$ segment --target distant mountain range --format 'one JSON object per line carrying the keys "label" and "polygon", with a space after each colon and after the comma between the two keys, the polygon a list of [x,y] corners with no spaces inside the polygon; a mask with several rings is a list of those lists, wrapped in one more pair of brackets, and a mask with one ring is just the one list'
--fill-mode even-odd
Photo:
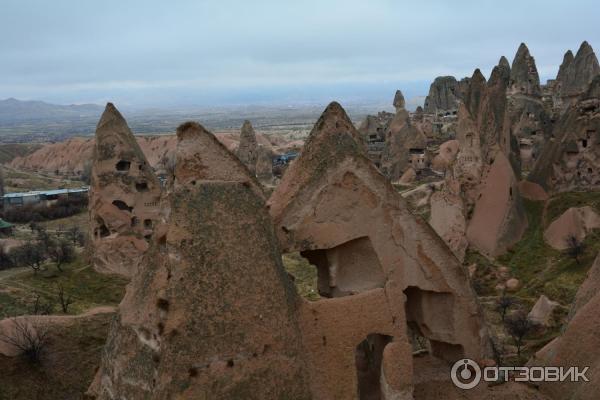
{"label": "distant mountain range", "polygon": [[94,104],[70,105],[60,105],[52,104],[41,101],[23,101],[12,98],[4,100],[0,100],[0,124],[10,124],[15,122],[28,121],[51,120],[73,120],[93,118],[99,118],[103,110],[102,106]]}

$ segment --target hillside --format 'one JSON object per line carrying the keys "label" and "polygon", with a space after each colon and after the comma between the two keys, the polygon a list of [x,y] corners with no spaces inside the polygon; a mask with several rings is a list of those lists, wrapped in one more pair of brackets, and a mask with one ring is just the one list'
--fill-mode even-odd
{"label": "hillside", "polygon": [[62,105],[52,104],[41,101],[23,101],[12,98],[4,100],[0,100],[0,124],[4,124],[12,122],[21,121],[54,120],[76,119],[93,117],[97,119],[102,111],[102,107],[96,104],[68,105]]}

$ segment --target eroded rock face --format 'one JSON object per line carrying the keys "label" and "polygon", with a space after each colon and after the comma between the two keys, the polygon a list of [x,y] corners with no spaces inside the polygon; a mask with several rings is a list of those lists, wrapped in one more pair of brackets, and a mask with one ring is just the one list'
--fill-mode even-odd
{"label": "eroded rock face", "polygon": [[97,385],[89,391],[100,399],[285,399],[311,399],[297,320],[297,295],[282,266],[279,247],[260,187],[238,160],[208,132],[197,123],[186,123],[178,129],[177,162],[174,184],[164,203],[160,226],[142,269],[134,277],[121,304],[104,352]]}
{"label": "eroded rock face", "polygon": [[[445,172],[444,184],[441,190],[431,196],[431,214],[430,223],[458,257],[463,258],[468,242],[480,251],[493,256],[501,254],[511,244],[519,240],[527,223],[516,183],[519,168],[518,151],[513,144],[516,140],[512,127],[513,120],[507,92],[510,84],[511,69],[506,58],[502,57],[487,82],[479,70],[475,70],[471,78],[466,80],[462,89],[463,101],[459,106],[456,130],[456,153],[447,145],[440,146],[440,153],[433,161],[433,166],[436,170]],[[444,149],[449,157],[444,159]],[[493,212],[484,211],[489,206]],[[519,99],[526,95],[518,94]]]}
{"label": "eroded rock face", "polygon": [[586,93],[565,112],[553,128],[551,142],[545,147],[533,169],[527,179],[540,185],[550,193],[572,190],[599,190],[600,184],[600,76],[597,76],[592,82]]}
{"label": "eroded rock face", "polygon": [[529,50],[525,44],[521,43],[514,58],[511,69],[509,94],[519,94],[533,96],[537,97],[541,96],[540,82],[534,58],[530,54]]}
{"label": "eroded rock face", "polygon": [[468,226],[467,235],[470,245],[482,253],[494,257],[501,254],[520,239],[527,226],[527,218],[521,201],[516,178],[513,169],[505,155],[501,152],[497,152],[493,163],[485,176],[476,202],[473,214]]}
{"label": "eroded rock face", "polygon": [[550,300],[545,295],[541,295],[536,302],[531,310],[528,315],[529,319],[530,319],[536,323],[546,327],[550,325],[554,310],[559,304],[559,303]]}
{"label": "eroded rock face", "polygon": [[571,99],[575,98],[585,93],[594,77],[600,74],[600,66],[597,58],[591,46],[585,40],[581,45],[574,58],[570,49],[565,55],[556,79],[556,85],[557,95],[562,101],[563,108],[569,105]]}
{"label": "eroded rock face", "polygon": [[319,293],[327,300],[302,303],[300,322],[306,349],[314,399],[356,398],[357,386],[362,393],[373,389],[362,378],[370,373],[364,358],[375,360],[375,386],[392,398],[409,398],[412,388],[412,353],[407,331],[408,324],[428,339],[434,355],[447,360],[455,360],[464,356],[480,358],[486,354],[487,334],[479,318],[478,306],[468,282],[467,273],[443,242],[427,224],[410,213],[404,200],[368,159],[359,134],[340,105],[332,102],[326,109],[314,127],[299,158],[289,167],[268,203],[284,252],[298,251],[317,268]]}
{"label": "eroded rock face", "polygon": [[147,250],[152,237],[159,212],[159,204],[161,193],[160,184],[125,120],[112,104],[108,103],[97,127],[93,158],[91,185],[89,199],[90,233],[94,267],[100,272],[120,274],[129,277],[135,275],[142,257]]}
{"label": "eroded rock face", "polygon": [[515,160],[517,165],[513,162],[517,176],[521,170],[531,170],[549,140],[552,126],[548,112],[542,100],[538,74],[534,59],[530,54],[526,46],[522,43],[515,56],[511,70],[509,87],[507,93],[508,100],[503,128],[504,132],[505,148],[509,145],[516,147],[517,156]]}
{"label": "eroded rock face", "polygon": [[598,327],[600,323],[600,314],[598,310],[600,306],[600,288],[598,274],[600,267],[600,255],[592,267],[586,280],[576,295],[576,305],[574,309],[573,316],[563,333],[544,347],[529,361],[528,365],[554,366],[567,368],[574,367],[579,367],[581,372],[585,367],[589,367],[586,373],[589,382],[572,382],[568,379],[561,382],[540,382],[540,391],[555,399],[592,400],[597,398],[600,390],[600,337],[598,333]]}
{"label": "eroded rock face", "polygon": [[397,90],[394,97],[393,104],[396,110],[397,111],[401,110],[405,108],[405,100],[403,95],[401,91]]}
{"label": "eroded rock face", "polygon": [[427,113],[434,113],[453,110],[457,110],[459,102],[462,96],[460,90],[458,81],[452,76],[443,76],[436,78],[430,87],[428,96],[426,97],[424,105],[424,111]]}
{"label": "eroded rock face", "polygon": [[389,124],[386,134],[385,145],[382,152],[380,165],[382,173],[389,177],[390,180],[397,181],[410,166],[415,170],[420,170],[427,166],[428,162],[426,156],[427,138],[418,128],[411,123],[409,113],[404,109],[399,109]]}
{"label": "eroded rock face", "polygon": [[550,246],[558,250],[568,249],[569,245],[567,241],[569,237],[574,237],[579,241],[583,241],[591,230],[600,228],[600,216],[589,206],[575,208],[570,208],[548,226],[544,233],[544,239]]}
{"label": "eroded rock face", "polygon": [[258,156],[258,145],[255,132],[249,120],[245,120],[243,124],[240,135],[240,142],[237,151],[237,155],[240,160],[253,174],[256,169],[256,164]]}

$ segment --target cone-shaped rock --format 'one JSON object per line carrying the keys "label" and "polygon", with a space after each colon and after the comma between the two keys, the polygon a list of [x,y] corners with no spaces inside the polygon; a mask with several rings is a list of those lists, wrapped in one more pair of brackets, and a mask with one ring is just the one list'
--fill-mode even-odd
{"label": "cone-shaped rock", "polygon": [[525,44],[521,44],[514,59],[511,70],[509,87],[507,91],[508,99],[507,110],[503,126],[503,147],[517,175],[520,176],[522,170],[531,170],[533,166],[549,140],[552,126],[549,112],[542,101],[539,80],[534,58],[530,54]]}
{"label": "cone-shaped rock", "polygon": [[385,143],[380,162],[381,170],[388,178],[394,182],[398,180],[409,167],[415,169],[421,169],[425,167],[425,152],[427,139],[423,132],[411,123],[409,112],[404,109],[400,109],[390,122],[386,132]]}
{"label": "cone-shaped rock", "polygon": [[112,104],[108,103],[97,127],[92,166],[89,213],[94,267],[101,272],[116,273],[129,277],[135,274],[139,263],[151,240],[155,223],[158,213],[161,190],[160,185],[124,118]]}
{"label": "cone-shaped rock", "polygon": [[568,50],[563,57],[563,61],[560,66],[556,79],[557,82],[563,83],[567,81],[570,70],[571,65],[574,59],[574,56],[571,50]]}
{"label": "cone-shaped rock", "polygon": [[574,58],[571,52],[565,53],[565,58],[557,76],[557,81],[559,84],[560,96],[564,98],[576,97],[584,93],[587,89],[590,83],[594,77],[600,74],[600,66],[597,58],[591,46],[585,40],[581,45]]}
{"label": "cone-shaped rock", "polygon": [[397,90],[394,98],[393,105],[395,108],[397,112],[405,108],[405,100],[403,95],[401,91]]}
{"label": "cone-shaped rock", "polygon": [[310,399],[296,311],[298,301],[294,287],[283,269],[278,242],[262,196],[254,188],[254,179],[218,141],[198,124],[188,123],[178,128],[177,166],[174,185],[165,202],[163,220],[155,242],[145,258],[145,266],[129,285],[104,351],[98,384],[89,390],[101,399]]}
{"label": "cone-shaped rock", "polygon": [[510,88],[512,93],[515,94],[519,93],[521,94],[538,97],[541,95],[540,82],[534,58],[531,56],[527,47],[524,43],[521,43],[513,61],[511,71],[511,81]]}
{"label": "cone-shaped rock", "polygon": [[505,56],[501,56],[498,66],[502,68],[508,69],[510,72],[510,64],[508,60]]}
{"label": "cone-shaped rock", "polygon": [[253,174],[248,171],[239,159],[234,156],[213,134],[209,132],[201,125],[195,122],[188,122],[179,126],[177,130],[177,159],[175,171],[175,187],[193,185],[205,181],[226,181],[245,182],[253,188],[258,193],[262,193],[260,186]]}
{"label": "cone-shaped rock", "polygon": [[245,120],[241,129],[239,146],[237,150],[237,155],[240,160],[253,174],[255,171],[258,154],[258,145],[255,132],[249,120]]}
{"label": "cone-shaped rock", "polygon": [[475,205],[474,213],[467,230],[467,237],[471,245],[482,253],[494,257],[503,253],[513,244],[519,241],[527,226],[527,219],[517,186],[518,181],[508,160],[502,152],[497,152],[492,165],[487,174],[483,179],[483,184],[477,201]]}
{"label": "cone-shaped rock", "polygon": [[458,109],[458,105],[461,95],[458,81],[452,76],[444,76],[440,77],[437,77],[431,85],[429,91],[429,93],[425,100],[424,109],[426,113],[435,113],[441,111],[454,110]]}
{"label": "cone-shaped rock", "polygon": [[464,270],[448,248],[427,223],[411,214],[404,200],[367,157],[358,133],[339,104],[333,103],[328,106],[315,125],[300,155],[287,170],[268,203],[285,251],[298,251],[317,267],[319,294],[332,300],[302,303],[301,324],[315,399],[355,398],[357,385],[362,385],[360,370],[357,378],[356,366],[368,361],[368,352],[355,346],[368,336],[373,347],[386,346],[381,357],[372,368],[381,372],[378,380],[389,398],[409,398],[412,385],[412,352],[406,332],[407,321],[416,324],[432,343],[435,356],[451,360],[466,356],[481,357],[486,349],[486,332],[479,319],[478,307]]}

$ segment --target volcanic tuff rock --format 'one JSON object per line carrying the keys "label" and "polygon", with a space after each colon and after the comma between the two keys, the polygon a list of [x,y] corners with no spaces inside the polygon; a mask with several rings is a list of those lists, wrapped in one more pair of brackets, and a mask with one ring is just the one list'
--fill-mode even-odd
{"label": "volcanic tuff rock", "polygon": [[538,299],[529,313],[528,318],[534,322],[539,324],[543,326],[550,326],[551,320],[554,310],[559,304],[559,303],[549,300],[545,295],[541,295]]}
{"label": "volcanic tuff rock", "polygon": [[409,113],[404,109],[399,109],[387,127],[385,143],[380,161],[382,173],[389,177],[390,180],[395,181],[399,179],[409,166],[416,170],[425,167],[425,151],[427,143],[427,138],[420,130],[411,123]]}
{"label": "volcanic tuff rock", "polygon": [[121,304],[104,352],[96,386],[89,390],[100,399],[203,399],[311,399],[296,314],[299,299],[283,268],[277,239],[258,184],[237,159],[222,146],[214,136],[195,123],[185,123],[178,129],[177,164],[173,188],[166,198],[156,239],[146,257],[144,267],[133,279]]}
{"label": "volcanic tuff rock", "polygon": [[396,110],[396,112],[405,108],[405,100],[403,95],[401,91],[397,90],[394,97],[393,104]]}
{"label": "volcanic tuff rock", "polygon": [[600,391],[600,337],[597,332],[600,325],[600,287],[599,280],[600,254],[596,259],[584,283],[576,295],[576,305],[573,316],[563,333],[538,351],[528,364],[534,365],[564,367],[566,369],[572,367],[579,367],[581,372],[585,367],[589,367],[586,373],[589,382],[572,382],[568,378],[561,382],[540,382],[539,387],[541,392],[555,399],[588,400],[596,400]]}
{"label": "volcanic tuff rock", "polygon": [[[479,310],[465,270],[428,224],[411,214],[404,200],[368,159],[359,134],[340,105],[332,102],[316,123],[299,158],[288,168],[268,203],[284,252],[298,251],[317,267],[319,294],[332,299],[302,303],[300,322],[307,354],[314,399],[356,398],[356,386],[366,396],[380,388],[387,398],[409,399],[412,389],[412,352],[406,329],[407,324],[430,340],[434,356],[452,361],[466,356],[480,358],[486,355],[487,334],[479,318]],[[359,367],[358,377],[355,365]]]}
{"label": "volcanic tuff rock", "polygon": [[553,138],[545,148],[527,179],[540,185],[550,193],[560,192],[570,190],[598,190],[600,186],[600,75],[595,77],[587,91],[566,111],[555,125],[552,134]]}
{"label": "volcanic tuff rock", "polygon": [[100,272],[116,273],[130,277],[136,274],[141,257],[147,249],[152,237],[155,223],[158,216],[161,191],[160,185],[124,118],[112,104],[108,103],[97,127],[93,158],[89,199],[90,234],[93,251],[93,265]]}
{"label": "volcanic tuff rock", "polygon": [[600,74],[600,66],[597,58],[591,46],[585,40],[581,45],[574,58],[570,49],[565,55],[556,79],[558,97],[562,98],[564,104],[568,105],[569,98],[573,98],[581,95],[586,92],[589,85],[593,78]]}
{"label": "volcanic tuff rock", "polygon": [[511,94],[520,94],[537,97],[541,96],[540,81],[534,58],[530,54],[529,50],[525,44],[522,42],[518,49],[512,64],[511,70],[509,90]]}
{"label": "volcanic tuff rock", "polygon": [[552,222],[544,232],[544,239],[550,246],[558,250],[563,250],[569,247],[567,240],[568,237],[573,236],[580,241],[584,240],[591,230],[600,228],[600,216],[589,206],[575,208],[568,208],[562,215]]}
{"label": "volcanic tuff rock", "polygon": [[[456,130],[457,154],[446,161],[439,154],[432,164],[439,170],[445,170],[445,183],[442,190],[432,195],[430,223],[460,259],[464,256],[467,238],[475,248],[489,255],[498,255],[519,239],[527,223],[518,191],[513,164],[518,166],[516,151],[513,144],[515,140],[511,126],[512,120],[508,117],[507,94],[511,71],[507,60],[502,56],[487,82],[479,70],[475,71],[462,91],[464,100],[459,106]],[[490,206],[491,213],[483,210]]]}
{"label": "volcanic tuff rock", "polygon": [[530,54],[526,46],[522,43],[515,56],[510,73],[510,81],[507,93],[507,103],[503,131],[504,149],[510,149],[515,156],[509,157],[517,175],[521,174],[521,169],[530,171],[549,140],[552,126],[550,117],[541,96],[541,88],[534,58]]}
{"label": "volcanic tuff rock", "polygon": [[471,245],[482,253],[494,257],[500,255],[520,239],[527,226],[527,219],[518,188],[514,172],[506,156],[501,152],[497,152],[494,160],[486,175],[482,179],[483,183],[476,201],[474,211],[467,230],[467,237]]}
{"label": "volcanic tuff rock", "polygon": [[429,93],[425,100],[424,107],[424,111],[427,113],[434,113],[442,111],[455,110],[457,109],[460,100],[462,96],[460,91],[459,84],[454,76],[444,76],[440,77],[437,77],[431,85],[429,91]]}
{"label": "volcanic tuff rock", "polygon": [[257,156],[258,145],[255,132],[249,120],[245,120],[241,129],[240,142],[237,151],[237,156],[248,169],[253,173],[255,172]]}

